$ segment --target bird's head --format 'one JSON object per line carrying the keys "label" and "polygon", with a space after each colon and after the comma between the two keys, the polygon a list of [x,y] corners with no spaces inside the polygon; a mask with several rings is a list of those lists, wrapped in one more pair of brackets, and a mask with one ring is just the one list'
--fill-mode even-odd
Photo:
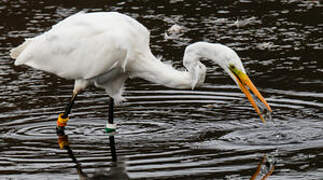
{"label": "bird's head", "polygon": [[220,66],[225,70],[236,83],[241,90],[246,96],[257,113],[260,117],[263,122],[265,122],[265,120],[261,113],[259,108],[256,103],[256,102],[251,93],[255,95],[254,97],[258,98],[265,106],[270,113],[272,111],[269,105],[261,94],[257,89],[250,79],[246,73],[246,72],[238,55],[231,49],[229,48],[223,51],[222,52],[222,58],[221,62],[219,62]]}
{"label": "bird's head", "polygon": [[265,122],[265,120],[251,93],[263,103],[269,112],[272,111],[270,107],[266,101],[248,77],[240,59],[236,52],[232,49],[224,45],[218,43],[196,42],[186,47],[184,58],[184,66],[193,74],[192,87],[193,89],[197,83],[198,85],[204,82],[205,75],[206,69],[204,65],[199,61],[200,58],[204,58],[212,60],[215,63],[221,66],[230,76],[236,83],[243,93],[245,94],[255,110],[260,117],[263,122]]}

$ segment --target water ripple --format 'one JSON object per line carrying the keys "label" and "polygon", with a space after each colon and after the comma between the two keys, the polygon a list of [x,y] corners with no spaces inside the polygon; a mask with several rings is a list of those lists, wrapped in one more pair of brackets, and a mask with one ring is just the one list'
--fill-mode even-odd
{"label": "water ripple", "polygon": [[[1,58],[0,65],[0,147],[0,178],[24,179],[44,179],[48,178],[75,179],[80,171],[70,158],[66,151],[58,148],[55,126],[57,114],[62,111],[72,92],[74,82],[64,80],[50,74],[24,67],[15,67],[8,53],[11,48],[21,43],[24,38],[29,38],[47,30],[55,23],[72,14],[81,11],[119,11],[134,17],[151,30],[151,47],[155,55],[163,55],[163,60],[173,60],[175,67],[182,68],[181,61],[185,46],[196,41],[206,41],[223,43],[235,49],[241,58],[250,77],[268,101],[273,110],[273,120],[264,125],[240,91],[218,66],[214,66],[208,62],[204,62],[208,67],[208,75],[204,86],[193,91],[187,90],[173,90],[141,80],[128,81],[126,93],[127,102],[115,108],[115,120],[118,125],[118,132],[115,136],[120,163],[117,167],[111,161],[108,137],[104,131],[108,116],[108,98],[102,90],[91,88],[79,95],[75,103],[66,131],[69,136],[70,146],[83,171],[91,177],[102,170],[103,175],[121,168],[132,179],[249,179],[254,172],[264,153],[272,154],[278,160],[272,179],[321,179],[323,173],[320,167],[323,134],[321,118],[323,118],[322,65],[322,6],[319,1],[245,1],[192,1],[172,0],[168,2],[160,1],[113,1],[109,2],[98,0],[94,2],[54,2],[37,1],[37,3],[21,0],[19,1],[0,1],[0,13],[5,20],[0,27],[0,54]],[[185,27],[180,37],[164,39],[164,33],[175,24]]]}

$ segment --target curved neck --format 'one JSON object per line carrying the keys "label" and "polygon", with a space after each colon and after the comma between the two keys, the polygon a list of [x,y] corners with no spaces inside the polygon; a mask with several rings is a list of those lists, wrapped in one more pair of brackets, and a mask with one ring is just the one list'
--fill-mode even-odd
{"label": "curved neck", "polygon": [[224,68],[225,61],[224,53],[222,52],[227,52],[228,50],[234,52],[229,48],[221,44],[212,43],[204,42],[196,42],[186,47],[183,60],[183,64],[187,69],[193,68],[199,63],[201,58],[205,58],[211,60],[215,63],[219,65],[223,68]]}
{"label": "curved neck", "polygon": [[206,74],[206,69],[205,65],[200,62],[200,59],[203,58],[210,59],[221,66],[221,62],[216,62],[220,59],[223,59],[219,56],[221,56],[220,50],[222,45],[220,44],[216,44],[204,42],[196,42],[186,47],[183,59],[183,64],[186,69],[192,74],[192,90],[195,86],[199,86],[204,83],[205,78]]}
{"label": "curved neck", "polygon": [[167,87],[179,89],[188,89],[192,88],[192,77],[190,72],[177,70],[170,65],[162,62],[158,59],[150,52],[148,53],[139,55],[138,59],[132,62],[132,61],[128,62],[127,68],[129,73],[130,77],[138,77],[146,80],[151,82],[166,86]]}
{"label": "curved neck", "polygon": [[183,65],[192,73],[193,82],[192,83],[192,88],[200,85],[204,82],[205,78],[206,68],[200,61],[201,58],[205,58],[210,60],[214,63],[219,65],[221,67],[230,75],[231,75],[228,65],[233,63],[234,64],[241,68],[244,73],[245,71],[238,56],[235,51],[228,47],[224,45],[217,43],[200,42],[196,42],[186,47],[183,61]]}
{"label": "curved neck", "polygon": [[144,54],[140,54],[137,61],[129,66],[133,69],[129,71],[131,76],[134,76],[142,78],[149,81],[169,87],[173,88],[184,89],[192,89],[203,84],[205,79],[206,73],[206,67],[200,62],[200,58],[205,58],[210,59],[224,68],[224,62],[222,62],[223,56],[221,52],[224,48],[229,48],[220,44],[216,44],[204,42],[196,42],[186,47],[183,59],[183,66],[189,71],[179,71],[174,68],[170,65],[164,63],[159,60],[150,52]]}

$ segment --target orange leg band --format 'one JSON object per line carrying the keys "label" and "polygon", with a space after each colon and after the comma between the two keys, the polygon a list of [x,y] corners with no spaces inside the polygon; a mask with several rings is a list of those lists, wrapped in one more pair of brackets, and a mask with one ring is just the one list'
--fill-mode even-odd
{"label": "orange leg band", "polygon": [[66,126],[69,119],[67,116],[67,118],[63,118],[61,117],[65,114],[64,113],[60,113],[57,121],[57,126],[64,127]]}

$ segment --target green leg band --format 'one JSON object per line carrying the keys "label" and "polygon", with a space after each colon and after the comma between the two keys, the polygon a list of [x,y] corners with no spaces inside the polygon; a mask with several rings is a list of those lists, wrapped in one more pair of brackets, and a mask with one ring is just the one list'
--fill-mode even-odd
{"label": "green leg band", "polygon": [[106,126],[105,131],[108,133],[115,132],[117,127],[117,125],[116,124],[112,124],[108,123]]}

